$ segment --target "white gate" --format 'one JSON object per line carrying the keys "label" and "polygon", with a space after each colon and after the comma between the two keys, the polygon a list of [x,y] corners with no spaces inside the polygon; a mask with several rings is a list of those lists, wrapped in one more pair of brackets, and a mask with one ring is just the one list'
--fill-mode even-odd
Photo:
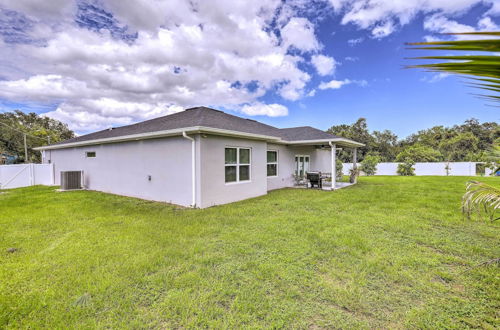
{"label": "white gate", "polygon": [[15,165],[0,165],[0,189],[7,189],[37,185],[54,185],[54,171],[53,164],[17,164]]}

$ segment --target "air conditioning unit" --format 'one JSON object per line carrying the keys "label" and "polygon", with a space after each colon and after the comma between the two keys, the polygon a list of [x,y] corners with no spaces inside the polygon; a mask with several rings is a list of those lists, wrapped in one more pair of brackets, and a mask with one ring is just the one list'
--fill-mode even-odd
{"label": "air conditioning unit", "polygon": [[82,189],[83,185],[82,186],[83,171],[62,171],[61,174],[61,189],[64,190],[69,190]]}

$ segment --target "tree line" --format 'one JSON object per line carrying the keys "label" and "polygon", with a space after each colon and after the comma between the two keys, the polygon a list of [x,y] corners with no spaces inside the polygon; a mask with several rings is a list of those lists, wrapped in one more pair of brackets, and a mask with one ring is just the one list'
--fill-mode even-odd
{"label": "tree line", "polygon": [[[365,118],[360,118],[352,124],[345,124],[333,126],[326,132],[358,141],[366,145],[358,150],[358,161],[362,161],[367,156],[374,156],[381,162],[402,162],[409,160],[416,162],[460,161],[490,161],[491,150],[500,145],[500,126],[495,122],[487,122],[481,123],[475,118],[466,120],[463,124],[450,127],[438,126],[419,131],[403,139],[399,139],[397,135],[388,130],[370,132]],[[65,123],[34,113],[27,113],[17,110],[13,112],[0,113],[0,154],[4,154],[14,156],[18,162],[24,162],[24,135],[25,133],[28,150],[28,160],[35,162],[40,161],[40,153],[32,149],[35,147],[55,143],[75,137],[74,133]],[[339,155],[339,159],[343,162],[352,162],[352,154],[350,150],[342,150]]]}
{"label": "tree line", "polygon": [[40,116],[35,113],[27,113],[17,110],[13,112],[0,113],[0,155],[5,157],[9,156],[13,158],[15,163],[20,163],[25,162],[25,145],[24,140],[26,135],[26,143],[29,162],[39,162],[41,157],[40,152],[32,149],[36,147],[58,142],[75,137],[74,132],[69,129],[67,125],[59,121],[44,116]]}
{"label": "tree line", "polygon": [[[356,122],[350,125],[346,124],[333,126],[326,131],[329,133],[351,139],[365,144],[365,146],[358,149],[358,161],[362,161],[367,156],[375,156],[382,162],[403,162],[408,160],[413,162],[466,161],[488,162],[493,149],[500,144],[500,126],[495,122],[487,122],[481,123],[475,118],[466,120],[463,124],[450,127],[440,126],[435,126],[425,130],[421,130],[403,139],[399,139],[397,135],[389,130],[369,132],[366,118],[359,118]],[[352,162],[352,153],[348,150],[342,150],[339,155],[340,161],[347,162]]]}

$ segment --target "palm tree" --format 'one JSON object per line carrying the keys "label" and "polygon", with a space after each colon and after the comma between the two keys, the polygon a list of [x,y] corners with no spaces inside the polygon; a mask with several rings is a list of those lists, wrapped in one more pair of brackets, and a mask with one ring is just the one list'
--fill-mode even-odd
{"label": "palm tree", "polygon": [[[445,62],[411,65],[406,68],[420,68],[432,72],[459,74],[471,80],[470,85],[477,88],[487,91],[487,94],[479,94],[478,96],[496,103],[500,102],[500,57],[495,53],[500,52],[500,32],[470,32],[466,33],[453,33],[447,35],[465,35],[493,37],[498,37],[491,39],[459,40],[427,42],[408,43],[407,45],[416,46],[409,49],[426,50],[465,51],[466,55],[427,56],[411,58],[421,60],[437,60]],[[483,210],[489,217],[491,221],[497,220],[495,213],[500,207],[500,189],[477,181],[471,181],[466,184],[466,192],[462,200],[462,211],[470,218],[471,212]],[[472,52],[482,52],[482,55],[470,54]]]}
{"label": "palm tree", "polygon": [[[406,45],[415,46],[409,49],[426,50],[465,51],[465,55],[426,56],[411,58],[421,60],[438,60],[442,62],[427,64],[410,65],[406,68],[419,68],[433,72],[458,74],[470,79],[470,85],[487,91],[487,94],[479,94],[478,96],[494,102],[500,102],[500,57],[496,53],[500,52],[500,32],[469,32],[465,33],[451,33],[446,35],[466,35],[486,37],[498,37],[491,39],[459,40],[409,43]],[[484,54],[469,54],[472,52],[481,52]]]}
{"label": "palm tree", "polygon": [[462,212],[467,215],[469,219],[474,211],[480,214],[483,210],[492,222],[500,219],[500,217],[496,217],[496,212],[500,207],[500,189],[487,184],[475,181],[469,181],[466,186],[466,192],[462,199]]}

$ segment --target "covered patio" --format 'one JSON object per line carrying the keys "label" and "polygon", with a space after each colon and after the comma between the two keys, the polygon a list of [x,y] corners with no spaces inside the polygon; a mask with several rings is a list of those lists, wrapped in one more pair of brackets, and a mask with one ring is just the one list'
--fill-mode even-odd
{"label": "covered patio", "polygon": [[[317,168],[313,166],[309,169],[309,160],[307,156],[295,155],[295,166],[296,188],[318,188],[324,190],[336,190],[356,184],[356,177],[353,182],[344,182],[335,175],[336,171],[337,153],[344,149],[351,149],[352,161],[355,170],[357,167],[357,149],[365,144],[342,138],[335,138],[335,139],[304,141],[298,141],[291,144],[302,147],[311,146],[321,150],[329,151],[329,155],[328,159],[324,160],[322,166],[315,164]],[[310,179],[314,176],[313,183]],[[317,177],[319,177],[319,182],[316,182]]]}

